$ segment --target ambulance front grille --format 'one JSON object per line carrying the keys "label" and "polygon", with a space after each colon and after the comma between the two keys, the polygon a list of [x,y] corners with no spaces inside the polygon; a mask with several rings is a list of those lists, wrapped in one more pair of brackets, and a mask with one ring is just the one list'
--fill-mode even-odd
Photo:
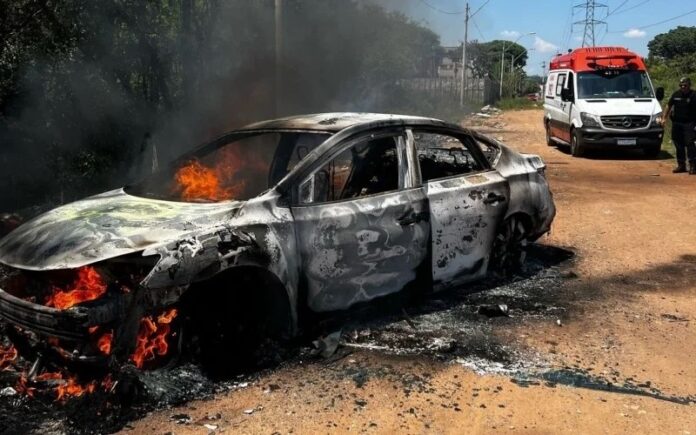
{"label": "ambulance front grille", "polygon": [[607,128],[620,129],[634,129],[647,127],[652,117],[643,115],[619,115],[617,116],[602,116],[601,119],[603,126]]}

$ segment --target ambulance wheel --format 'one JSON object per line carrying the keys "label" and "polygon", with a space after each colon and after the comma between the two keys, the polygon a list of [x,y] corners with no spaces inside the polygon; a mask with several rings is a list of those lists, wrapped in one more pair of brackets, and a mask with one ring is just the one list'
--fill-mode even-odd
{"label": "ambulance wheel", "polygon": [[571,140],[570,149],[572,157],[582,157],[584,153],[584,148],[581,143],[577,133],[574,129],[571,132]]}
{"label": "ambulance wheel", "polygon": [[546,122],[545,125],[545,132],[546,144],[549,146],[553,146],[557,144],[552,140],[549,122]]}

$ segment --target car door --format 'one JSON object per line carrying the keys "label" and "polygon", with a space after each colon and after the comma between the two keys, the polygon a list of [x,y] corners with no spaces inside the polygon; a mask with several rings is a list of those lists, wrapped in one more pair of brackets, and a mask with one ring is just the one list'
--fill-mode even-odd
{"label": "car door", "polygon": [[297,186],[297,203],[291,208],[296,224],[301,270],[309,308],[317,312],[345,309],[354,304],[399,291],[414,279],[427,260],[429,235],[428,210],[424,188],[417,184],[415,157],[408,154],[405,132],[401,128],[360,136],[338,145],[315,165]]}
{"label": "car door", "polygon": [[506,180],[492,168],[470,137],[460,133],[446,133],[424,130],[414,130],[413,135],[423,183],[425,187],[429,205],[431,232],[431,263],[432,277],[435,290],[458,285],[482,277],[486,273],[494,238],[507,209],[509,198],[509,186]]}

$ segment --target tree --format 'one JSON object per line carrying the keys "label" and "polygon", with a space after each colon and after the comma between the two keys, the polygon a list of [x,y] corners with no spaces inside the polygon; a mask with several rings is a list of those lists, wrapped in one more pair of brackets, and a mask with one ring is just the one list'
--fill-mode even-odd
{"label": "tree", "polygon": [[679,78],[683,76],[694,76],[696,72],[696,27],[688,27],[680,26],[658,35],[648,43],[649,51],[647,66],[654,85],[664,87],[668,96],[677,89]]}
{"label": "tree", "polygon": [[649,53],[649,57],[659,58],[665,60],[671,60],[687,54],[696,52],[696,27],[691,27],[680,26],[667,32],[657,35],[648,43]]}
{"label": "tree", "polygon": [[500,65],[503,48],[505,49],[505,56],[504,63],[507,71],[510,67],[511,54],[513,59],[515,59],[514,68],[522,68],[526,66],[527,56],[526,49],[522,46],[511,41],[495,40],[484,43],[472,43],[467,47],[470,54],[471,52],[471,66],[476,76],[481,77],[489,76],[495,79],[500,76]]}

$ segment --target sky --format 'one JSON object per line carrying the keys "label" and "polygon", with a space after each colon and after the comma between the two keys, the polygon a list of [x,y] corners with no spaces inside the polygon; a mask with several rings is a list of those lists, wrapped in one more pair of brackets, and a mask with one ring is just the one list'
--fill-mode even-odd
{"label": "sky", "polygon": [[[554,54],[583,46],[584,24],[571,24],[585,19],[585,9],[572,6],[585,3],[589,0],[468,0],[471,13],[476,13],[470,21],[468,40],[476,39],[482,42],[498,39],[515,40],[530,51],[526,69],[528,75],[542,74],[542,61],[547,65]],[[656,36],[678,26],[696,26],[696,0],[595,0],[596,5],[607,5],[595,8],[595,20],[606,21],[606,25],[595,25],[595,45],[610,45],[623,46],[644,56],[648,54],[647,43]],[[376,0],[388,9],[401,11],[414,20],[430,28],[440,35],[442,46],[456,46],[464,39],[464,11],[467,0]]]}

